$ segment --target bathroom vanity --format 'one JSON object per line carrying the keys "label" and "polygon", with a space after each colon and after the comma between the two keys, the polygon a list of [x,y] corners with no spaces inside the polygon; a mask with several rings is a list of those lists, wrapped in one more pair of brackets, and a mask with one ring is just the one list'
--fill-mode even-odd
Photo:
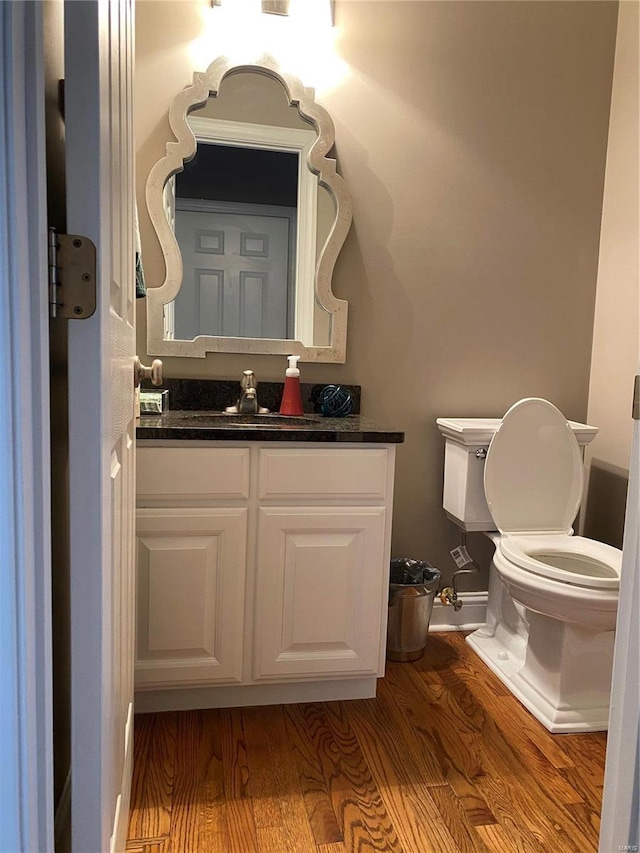
{"label": "bathroom vanity", "polygon": [[[221,415],[238,397],[237,382],[216,383],[222,398],[211,401],[212,380],[168,380],[172,412],[140,421],[137,432],[137,630],[135,675],[138,711],[372,697],[384,666],[395,447],[405,436],[355,415],[333,419],[310,415],[285,421],[267,417],[253,424]],[[209,353],[281,354],[316,363],[345,362],[348,304],[332,292],[332,273],[352,220],[350,193],[331,156],[336,139],[332,119],[302,82],[265,55],[250,66],[235,67],[225,56],[217,59],[173,98],[168,115],[173,137],[146,180],[147,208],[164,258],[165,282],[147,290],[147,354],[202,359]],[[271,158],[267,172],[272,186],[273,154],[297,155],[289,201],[248,174],[246,157],[258,148]],[[259,389],[262,407],[275,411],[281,406],[282,386],[270,400],[264,382]],[[244,163],[226,169],[220,165],[230,146],[245,151]],[[278,238],[273,219],[281,222],[286,207],[292,225]],[[221,192],[215,176],[230,173],[234,189]]]}
{"label": "bathroom vanity", "polygon": [[282,426],[249,426],[209,413],[191,411],[141,419],[137,431],[137,633],[135,675],[137,711],[163,710],[370,697],[375,695],[376,678],[383,674],[384,664],[395,446],[404,436],[357,416],[337,419],[312,417]]}

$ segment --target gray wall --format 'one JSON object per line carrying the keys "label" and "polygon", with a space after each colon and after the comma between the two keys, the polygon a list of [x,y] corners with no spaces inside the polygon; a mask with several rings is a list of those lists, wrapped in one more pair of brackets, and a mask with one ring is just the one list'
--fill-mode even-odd
{"label": "gray wall", "polygon": [[[335,118],[337,163],[353,194],[354,224],[334,272],[334,292],[350,302],[347,364],[337,366],[300,364],[305,381],[354,382],[363,386],[363,413],[405,430],[407,440],[398,451],[393,554],[427,558],[448,572],[454,569],[448,551],[460,537],[441,509],[443,444],[434,423],[437,416],[498,416],[522,396],[544,396],[575,420],[586,419],[601,210],[617,9],[611,2],[403,2],[338,0],[336,4],[337,49],[348,70],[341,82],[318,98]],[[201,35],[203,2],[146,2],[137,5],[137,97],[138,195],[145,267],[150,286],[163,282],[162,260],[146,214],[143,183],[171,136],[165,116],[172,96],[191,81],[190,43]],[[281,379],[286,363],[278,358],[215,355],[202,360],[165,359],[166,375],[232,378],[250,365],[262,379]],[[139,305],[139,352],[144,355],[145,305]],[[488,550],[477,534],[469,546],[486,564]]]}

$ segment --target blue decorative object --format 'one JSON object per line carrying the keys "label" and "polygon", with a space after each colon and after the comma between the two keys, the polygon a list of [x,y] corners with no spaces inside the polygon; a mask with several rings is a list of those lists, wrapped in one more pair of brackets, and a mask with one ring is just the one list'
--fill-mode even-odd
{"label": "blue decorative object", "polygon": [[323,415],[329,417],[346,417],[351,413],[353,406],[353,402],[350,391],[338,385],[328,385],[322,391],[319,396],[320,409]]}

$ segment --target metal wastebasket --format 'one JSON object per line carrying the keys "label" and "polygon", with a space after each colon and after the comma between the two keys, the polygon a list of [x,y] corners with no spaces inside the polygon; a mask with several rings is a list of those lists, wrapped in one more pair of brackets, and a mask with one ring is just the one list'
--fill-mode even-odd
{"label": "metal wastebasket", "polygon": [[387,659],[394,661],[416,661],[422,657],[426,643],[435,594],[441,582],[441,572],[426,562],[404,558],[391,560],[388,613],[387,648]]}

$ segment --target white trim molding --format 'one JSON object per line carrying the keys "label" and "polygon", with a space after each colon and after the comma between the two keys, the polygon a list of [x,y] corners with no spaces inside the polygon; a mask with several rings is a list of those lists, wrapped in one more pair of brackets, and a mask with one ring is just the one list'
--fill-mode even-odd
{"label": "white trim molding", "polygon": [[456,612],[451,605],[444,605],[439,597],[435,598],[430,624],[429,632],[462,631],[473,631],[484,625],[486,621],[486,611],[488,594],[486,590],[476,592],[462,592],[457,595],[463,606]]}
{"label": "white trim molding", "polygon": [[46,215],[46,182],[44,112],[44,65],[42,3],[17,2],[0,4],[0,71],[3,95],[0,107],[0,384],[0,640],[0,827],[2,849],[18,853],[53,850],[53,808],[50,501],[48,273]]}
{"label": "white trim molding", "polygon": [[613,670],[599,852],[608,853],[613,850],[637,851],[640,840],[640,628],[639,624],[640,594],[640,421],[636,420],[634,425],[624,539]]}

